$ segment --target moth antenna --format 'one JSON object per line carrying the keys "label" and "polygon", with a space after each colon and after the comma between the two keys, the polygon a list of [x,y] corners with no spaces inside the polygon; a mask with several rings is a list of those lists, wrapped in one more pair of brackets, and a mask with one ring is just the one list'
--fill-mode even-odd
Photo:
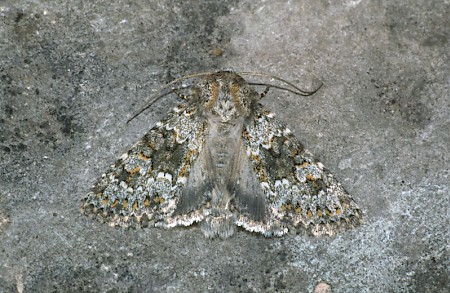
{"label": "moth antenna", "polygon": [[[214,72],[200,72],[202,73],[197,73],[186,75],[185,75],[174,80],[173,80],[165,85],[153,95],[150,99],[150,100],[146,106],[139,111],[129,119],[128,119],[126,123],[128,124],[130,122],[150,107],[157,101],[162,97],[170,93],[170,92],[163,92],[166,90],[174,84],[183,80],[209,75],[213,73]],[[178,94],[180,96],[176,88],[171,88],[171,92],[174,92]]]}
{"label": "moth antenna", "polygon": [[[320,84],[315,90],[311,91],[306,91],[301,89],[294,84],[286,80],[276,76],[268,74],[255,72],[239,72],[238,75],[246,75],[268,77],[279,81],[288,85],[294,89],[286,87],[264,83],[253,83],[249,82],[248,84],[258,86],[266,86],[266,89],[262,95],[261,93],[261,98],[263,98],[270,88],[275,88],[287,91],[297,95],[304,96],[309,96],[315,93],[322,87],[323,83]],[[162,97],[170,93],[164,91],[174,84],[184,80],[200,77],[213,74],[215,72],[202,72],[198,73],[190,74],[177,78],[163,86],[158,92],[151,97],[147,105],[139,111],[129,119],[127,120],[127,124],[133,120],[143,112],[149,108],[157,101]],[[171,91],[176,93],[180,96],[176,88],[172,88]]]}
{"label": "moth antenna", "polygon": [[268,77],[279,81],[293,88],[293,89],[286,87],[268,84],[266,83],[253,83],[249,82],[250,85],[263,86],[285,90],[294,94],[302,96],[309,96],[314,94],[315,93],[322,87],[323,83],[320,84],[315,90],[311,91],[306,91],[301,89],[291,82],[276,76],[268,74],[255,72],[240,72],[237,74],[241,75],[260,76],[264,77]]}

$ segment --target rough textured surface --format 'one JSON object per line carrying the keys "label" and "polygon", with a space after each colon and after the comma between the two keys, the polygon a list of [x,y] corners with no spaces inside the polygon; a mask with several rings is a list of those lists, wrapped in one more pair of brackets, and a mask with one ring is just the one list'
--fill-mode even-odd
{"label": "rough textured surface", "polygon": [[[204,292],[208,291],[251,292],[312,292],[318,283],[325,282],[336,292],[449,292],[449,143],[450,139],[449,86],[449,51],[450,3],[446,1],[287,1],[114,1],[19,1],[0,1],[0,292]],[[175,105],[175,97],[167,97],[130,124],[125,123],[162,84],[186,73],[227,68],[240,71],[264,71],[291,80],[309,90],[320,80],[325,84],[315,96],[303,98],[273,89],[264,102],[336,176],[365,212],[365,224],[335,237],[312,238],[295,236],[269,239],[241,231],[226,241],[205,239],[198,228],[167,230],[138,230],[114,228],[94,221],[79,213],[80,200],[101,173]]]}

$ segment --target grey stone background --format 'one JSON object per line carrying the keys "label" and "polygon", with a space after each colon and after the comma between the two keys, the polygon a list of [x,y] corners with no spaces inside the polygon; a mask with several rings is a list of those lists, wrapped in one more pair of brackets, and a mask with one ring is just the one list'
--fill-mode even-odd
{"label": "grey stone background", "polygon": [[[450,1],[374,1],[355,0],[333,1],[232,1],[81,1],[1,1],[0,10],[0,292],[312,292],[320,280],[331,285],[333,292],[449,292],[449,210],[450,80],[449,55]],[[228,240],[206,240],[197,227],[169,230],[152,229],[140,230],[113,228],[93,221],[79,212],[80,200],[99,175],[176,104],[176,97],[167,96],[131,123],[125,123],[164,83],[188,73],[220,69],[266,72],[285,78],[306,89],[311,89],[321,81],[325,84],[315,96],[304,98],[273,89],[263,101],[335,175],[364,210],[366,223],[356,229],[332,237],[316,238],[293,236],[271,239],[241,231]]]}

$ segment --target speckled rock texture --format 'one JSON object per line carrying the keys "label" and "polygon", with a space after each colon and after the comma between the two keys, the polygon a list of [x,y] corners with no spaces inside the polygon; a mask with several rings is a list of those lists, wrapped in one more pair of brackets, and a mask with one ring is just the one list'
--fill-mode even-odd
{"label": "speckled rock texture", "polygon": [[[313,292],[318,284],[326,284],[334,292],[450,292],[449,277],[449,200],[450,84],[449,1],[325,1],[81,1],[14,1],[2,0],[0,9],[0,292]],[[127,229],[111,227],[84,216],[80,211],[81,200],[98,177],[177,103],[176,95],[167,95],[130,123],[126,123],[162,85],[187,73],[223,70],[266,72],[287,79],[309,91],[322,81],[324,86],[313,96],[301,97],[273,88],[262,102],[287,124],[300,141],[330,169],[363,210],[365,223],[355,229],[330,237],[285,236],[280,238],[269,238],[243,231],[226,240],[204,238],[198,227],[170,229]]]}

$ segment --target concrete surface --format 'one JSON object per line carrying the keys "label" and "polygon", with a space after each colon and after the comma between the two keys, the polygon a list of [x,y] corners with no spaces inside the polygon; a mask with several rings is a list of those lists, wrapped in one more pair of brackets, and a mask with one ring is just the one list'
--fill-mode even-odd
{"label": "concrete surface", "polygon": [[[319,281],[330,285],[333,292],[449,292],[449,212],[450,78],[449,53],[450,1],[364,1],[358,0],[324,1],[142,1],[73,1],[1,0],[0,8],[0,292],[312,292]],[[325,84],[315,96],[302,98],[283,91],[271,90],[264,102],[337,177],[365,212],[365,223],[360,227],[331,238],[313,238],[294,236],[270,239],[242,231],[226,241],[205,239],[198,228],[167,230],[130,230],[108,227],[83,216],[79,210],[80,200],[104,170],[176,104],[176,97],[167,96],[131,123],[126,125],[127,119],[145,104],[146,99],[166,82],[188,73],[217,69],[269,72],[309,89],[321,81]]]}

